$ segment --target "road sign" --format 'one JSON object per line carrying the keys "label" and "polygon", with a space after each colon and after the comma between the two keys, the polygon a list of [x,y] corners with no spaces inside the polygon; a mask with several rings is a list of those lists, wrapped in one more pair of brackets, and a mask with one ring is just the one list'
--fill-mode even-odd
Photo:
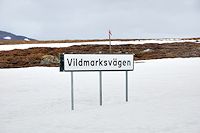
{"label": "road sign", "polygon": [[60,70],[63,71],[133,71],[134,65],[133,61],[134,55],[132,54],[65,54],[60,57],[62,57],[61,59],[60,66],[61,64]]}
{"label": "road sign", "polygon": [[100,104],[102,107],[102,99],[103,95],[102,90],[102,71],[125,71],[126,76],[125,81],[126,79],[126,89],[125,93],[126,97],[126,102],[128,102],[128,71],[133,71],[134,67],[134,54],[60,54],[60,71],[63,72],[71,72],[71,109],[74,110],[74,78],[73,73],[77,71],[99,71],[99,80]]}

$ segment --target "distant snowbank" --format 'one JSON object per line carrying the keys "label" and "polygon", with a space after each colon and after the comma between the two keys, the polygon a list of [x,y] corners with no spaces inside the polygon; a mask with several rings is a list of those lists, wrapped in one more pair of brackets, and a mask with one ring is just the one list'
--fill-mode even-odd
{"label": "distant snowbank", "polygon": [[[107,41],[99,41],[97,42],[88,42],[72,43],[56,43],[40,44],[23,44],[7,45],[0,45],[0,51],[7,51],[17,49],[25,49],[39,47],[45,47],[56,48],[60,48],[67,47],[75,45],[109,45],[109,42]],[[195,40],[189,40],[173,39],[151,39],[149,40],[144,40],[128,41],[112,41],[111,45],[116,45],[133,44],[140,44],[153,43],[157,43],[161,44],[166,43],[185,42],[196,42],[199,43],[200,41],[200,39],[198,42]]]}

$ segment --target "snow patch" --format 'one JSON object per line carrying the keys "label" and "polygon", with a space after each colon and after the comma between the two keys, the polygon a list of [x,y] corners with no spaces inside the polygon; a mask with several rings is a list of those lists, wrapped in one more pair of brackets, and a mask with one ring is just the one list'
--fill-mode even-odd
{"label": "snow patch", "polygon": [[[43,47],[58,48],[62,48],[71,46],[76,45],[109,45],[109,41],[100,41],[96,42],[85,42],[69,43],[56,43],[40,44],[22,44],[6,45],[0,45],[0,51],[7,51],[17,49],[25,49],[37,47]],[[185,42],[189,42],[200,43],[199,41],[193,40],[189,40],[173,39],[151,39],[147,40],[143,40],[127,41],[113,41],[112,40],[111,45],[118,45],[135,44],[142,44],[153,43],[157,43],[161,44],[168,43]],[[26,40],[28,41],[27,38]]]}
{"label": "snow patch", "polygon": [[27,38],[23,39],[26,41],[30,41],[31,40]]}
{"label": "snow patch", "polygon": [[146,49],[142,51],[143,53],[152,52],[154,51],[151,49]]}
{"label": "snow patch", "polygon": [[5,40],[9,40],[13,39],[9,36],[4,37]]}

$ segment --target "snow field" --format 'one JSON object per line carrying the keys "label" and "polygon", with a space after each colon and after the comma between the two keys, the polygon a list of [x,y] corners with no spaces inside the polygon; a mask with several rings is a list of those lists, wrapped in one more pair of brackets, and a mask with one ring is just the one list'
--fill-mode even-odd
{"label": "snow field", "polygon": [[160,60],[138,61],[141,63],[135,63],[135,70],[129,73],[129,102],[125,103],[125,72],[103,72],[103,106],[99,107],[99,77],[98,72],[78,72],[74,73],[75,103],[75,110],[71,112],[70,95],[70,73],[60,73],[58,68],[39,67],[15,69],[0,69],[0,133],[46,133],[44,132],[53,133],[57,132],[62,133],[70,132],[69,133],[129,133],[133,132],[142,133],[200,133],[200,84],[199,80],[200,70],[200,58],[190,58],[188,59],[164,59]]}

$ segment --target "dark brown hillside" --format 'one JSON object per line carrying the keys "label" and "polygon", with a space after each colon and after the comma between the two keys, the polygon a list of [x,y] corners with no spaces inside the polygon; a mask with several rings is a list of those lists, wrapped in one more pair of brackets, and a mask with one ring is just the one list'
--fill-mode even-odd
{"label": "dark brown hillside", "polygon": [[[17,68],[22,67],[43,66],[58,66],[59,53],[88,53],[92,54],[97,53],[95,54],[102,53],[109,53],[109,46],[107,45],[81,45],[77,46],[73,46],[65,48],[33,48],[22,50],[0,51],[0,68]],[[177,58],[200,57],[200,43],[194,43],[189,42],[185,43],[174,43],[168,44],[170,43],[162,44],[151,44],[135,45],[131,44],[123,45],[116,45],[112,46],[112,53],[117,53],[119,54],[124,53],[128,53],[135,54],[135,60],[161,59],[162,58]]]}

